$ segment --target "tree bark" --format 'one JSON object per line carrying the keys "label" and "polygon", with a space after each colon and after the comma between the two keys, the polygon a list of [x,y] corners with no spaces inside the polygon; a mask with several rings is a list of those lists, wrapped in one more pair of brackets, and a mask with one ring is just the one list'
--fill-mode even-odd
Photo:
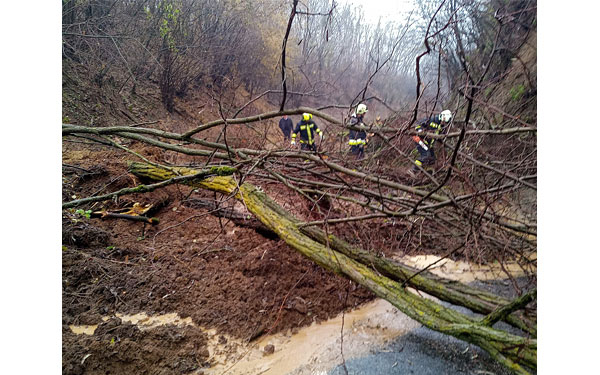
{"label": "tree bark", "polygon": [[[452,304],[466,307],[475,312],[489,314],[502,306],[510,304],[510,301],[504,298],[459,282],[442,278],[428,271],[420,272],[414,268],[393,260],[380,257],[372,253],[353,246],[333,235],[326,235],[322,230],[312,227],[302,227],[301,231],[322,244],[328,244],[332,248],[352,258],[361,263],[370,265],[384,275],[392,279],[429,294]],[[534,323],[515,313],[503,315],[502,319],[513,326],[535,336],[536,328]]]}

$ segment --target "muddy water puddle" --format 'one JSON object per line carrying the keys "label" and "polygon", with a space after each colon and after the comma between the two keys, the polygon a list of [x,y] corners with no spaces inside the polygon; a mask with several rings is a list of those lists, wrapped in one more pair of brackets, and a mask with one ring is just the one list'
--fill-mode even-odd
{"label": "muddy water puddle", "polygon": [[[138,314],[129,315],[118,313],[114,314],[124,322],[127,322],[138,326],[141,330],[154,328],[159,326],[171,324],[177,326],[193,325],[192,319],[190,317],[181,319],[178,314],[174,313],[150,316],[143,312]],[[99,325],[70,325],[69,327],[74,334],[80,334],[93,335],[98,326]],[[103,317],[101,321],[106,321],[110,319],[110,317]]]}
{"label": "muddy water puddle", "polygon": [[[422,255],[420,256],[404,257],[396,259],[404,264],[421,269],[433,264],[428,270],[437,275],[443,277],[453,280],[468,283],[475,281],[484,281],[506,279],[507,277],[505,270],[515,277],[525,276],[525,272],[519,264],[515,263],[503,263],[504,271],[499,264],[494,263],[484,266],[461,261],[454,261],[447,259],[441,259],[440,257],[432,255]],[[537,260],[537,255],[533,254],[528,257],[532,261]],[[528,270],[535,271],[535,267]]]}
{"label": "muddy water puddle", "polygon": [[[378,299],[352,311],[323,322],[301,329],[297,334],[281,333],[264,337],[253,343],[243,356],[235,362],[219,364],[210,369],[205,369],[205,374],[257,375],[262,374],[287,374],[302,367],[310,374],[324,374],[330,369],[339,364],[342,353],[340,344],[343,336],[343,354],[345,358],[355,357],[375,347],[379,347],[395,337],[405,334],[414,329],[418,328],[419,324],[405,316],[385,300]],[[275,351],[268,355],[264,353],[264,348],[269,345],[273,345]]]}
{"label": "muddy water puddle", "polygon": [[[219,333],[215,330],[201,328],[208,335],[208,348],[212,367],[197,370],[206,374],[256,375],[293,374],[325,374],[342,362],[342,348],[344,359],[360,357],[381,348],[391,341],[420,327],[419,323],[410,319],[385,300],[378,299],[356,309],[326,321],[303,328],[293,334],[289,331],[262,337],[252,343],[248,343]],[[505,276],[499,266],[479,266],[461,262],[457,262],[433,256],[402,257],[402,263],[421,268],[438,261],[430,270],[437,275],[463,282],[482,281],[504,279]],[[178,326],[194,325],[190,317],[183,319],[175,313],[153,316],[142,313],[132,315],[116,314],[122,321],[137,325],[142,330],[170,324]],[[76,334],[93,335],[97,325],[69,327]],[[523,274],[523,270],[517,265],[509,265],[504,267],[515,276]],[[265,347],[271,345],[275,350],[267,355]]]}

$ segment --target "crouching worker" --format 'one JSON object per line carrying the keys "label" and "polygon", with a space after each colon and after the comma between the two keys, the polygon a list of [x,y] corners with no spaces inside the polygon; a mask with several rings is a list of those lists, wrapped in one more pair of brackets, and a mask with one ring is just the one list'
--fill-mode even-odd
{"label": "crouching worker", "polygon": [[416,144],[416,148],[419,154],[419,158],[415,161],[413,167],[407,171],[414,178],[421,167],[425,168],[434,165],[436,158],[433,149],[433,145],[436,139],[429,139],[423,134],[426,132],[431,132],[439,135],[443,128],[452,120],[452,114],[450,110],[444,110],[438,115],[420,121],[415,128],[417,135],[413,137],[413,140]]}
{"label": "crouching worker", "polygon": [[316,135],[318,134],[322,143],[324,137],[323,133],[312,119],[312,114],[308,113],[303,113],[302,119],[296,126],[292,134],[291,144],[294,145],[296,144],[296,138],[298,133],[300,133],[300,140],[301,150],[306,150],[317,151],[316,142]]}

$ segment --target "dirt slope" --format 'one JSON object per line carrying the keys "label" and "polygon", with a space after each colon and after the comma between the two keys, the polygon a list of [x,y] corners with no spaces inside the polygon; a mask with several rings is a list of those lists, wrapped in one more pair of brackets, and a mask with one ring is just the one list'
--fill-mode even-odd
{"label": "dirt slope", "polygon": [[[86,218],[72,210],[63,211],[62,223],[63,239],[62,299],[63,317],[63,374],[137,373],[142,374],[183,374],[211,366],[213,360],[206,348],[207,337],[203,329],[210,329],[244,341],[254,340],[262,334],[288,330],[335,316],[344,309],[358,305],[373,298],[370,292],[323,270],[297,253],[277,238],[268,238],[254,230],[211,215],[209,209],[188,204],[191,199],[215,199],[213,192],[195,191],[183,186],[173,186],[140,196],[128,196],[116,201],[100,203],[85,208],[93,211],[131,207],[135,203],[155,205],[152,215],[161,221],[156,226],[119,219]],[[63,201],[104,193],[139,184],[126,171],[126,161],[133,159],[132,155],[87,141],[72,139],[63,143]],[[166,325],[158,329],[142,330],[116,317],[117,314],[135,314],[142,312],[152,316],[170,313],[193,320],[193,326]],[[131,143],[127,146],[154,160],[161,162],[182,163],[193,161]],[[274,184],[262,187],[292,211],[301,202],[292,201],[287,192]],[[195,123],[175,115],[163,118],[155,126],[160,129],[188,127]],[[98,325],[92,335],[74,334],[71,326]],[[238,203],[235,209],[244,210]],[[224,202],[229,207],[234,202]]]}

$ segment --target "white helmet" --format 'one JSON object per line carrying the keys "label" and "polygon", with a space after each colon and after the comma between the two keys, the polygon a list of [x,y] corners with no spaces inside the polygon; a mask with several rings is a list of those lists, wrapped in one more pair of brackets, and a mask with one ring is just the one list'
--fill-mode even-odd
{"label": "white helmet", "polygon": [[446,122],[450,122],[450,121],[452,118],[452,114],[450,110],[444,110],[440,113],[439,118],[440,120]]}
{"label": "white helmet", "polygon": [[368,110],[366,105],[361,103],[357,106],[356,113],[358,115],[365,114]]}

